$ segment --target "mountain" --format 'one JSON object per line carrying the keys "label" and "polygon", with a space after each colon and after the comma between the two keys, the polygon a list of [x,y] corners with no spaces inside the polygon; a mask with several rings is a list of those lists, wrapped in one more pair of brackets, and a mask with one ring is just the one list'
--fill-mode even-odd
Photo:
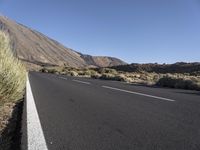
{"label": "mountain", "polygon": [[119,71],[134,72],[139,72],[144,71],[148,72],[165,73],[187,73],[196,75],[200,75],[200,62],[187,63],[183,62],[176,62],[178,63],[170,64],[159,64],[155,63],[139,64],[135,63],[127,65],[117,66],[110,67],[114,69],[115,69]]}
{"label": "mountain", "polygon": [[86,55],[69,48],[67,48],[58,42],[52,39],[37,31],[16,22],[6,17],[2,16],[0,16],[0,30],[2,30],[8,33],[10,37],[12,48],[13,46],[14,53],[17,57],[30,66],[36,65],[37,66],[47,66],[45,65],[51,66],[64,65],[72,67],[108,67],[118,65],[122,65],[126,64],[126,63],[119,59],[111,57],[95,56]]}
{"label": "mountain", "polygon": [[88,65],[93,65],[95,64],[96,66],[103,67],[116,66],[121,65],[125,65],[126,63],[121,60],[117,58],[112,57],[98,56],[82,55],[80,56],[86,61]]}

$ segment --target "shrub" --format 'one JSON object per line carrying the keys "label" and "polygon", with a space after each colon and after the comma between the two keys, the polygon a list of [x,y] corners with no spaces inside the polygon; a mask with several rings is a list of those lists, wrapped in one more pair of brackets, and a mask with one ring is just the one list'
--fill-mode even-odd
{"label": "shrub", "polygon": [[103,76],[100,77],[100,79],[107,80],[113,80],[115,76],[112,74],[105,73],[101,75]]}
{"label": "shrub", "polygon": [[200,85],[199,83],[194,81],[190,79],[179,78],[167,76],[164,77],[158,80],[157,85],[165,87],[176,88],[186,89],[195,90],[200,90]]}
{"label": "shrub", "polygon": [[190,75],[195,76],[200,76],[200,71],[198,71],[190,73]]}
{"label": "shrub", "polygon": [[153,81],[156,82],[158,82],[159,78],[159,75],[157,74],[156,73],[153,77]]}
{"label": "shrub", "polygon": [[69,75],[77,77],[75,76],[78,76],[78,73],[75,71],[69,71]]}
{"label": "shrub", "polygon": [[98,73],[90,76],[92,77],[90,78],[98,79],[102,76]]}
{"label": "shrub", "polygon": [[87,74],[91,76],[94,76],[98,74],[95,70],[87,70]]}
{"label": "shrub", "polygon": [[56,74],[60,72],[58,69],[59,68],[42,68],[38,71],[45,73],[49,73]]}
{"label": "shrub", "polygon": [[105,80],[109,80],[122,81],[126,81],[126,77],[123,75],[122,74],[118,75],[111,74],[107,73],[105,73],[99,78]]}
{"label": "shrub", "polygon": [[14,101],[19,99],[22,97],[25,86],[26,80],[26,71],[25,67],[21,64],[19,60],[13,56],[13,54],[11,50],[9,38],[4,32],[0,31],[0,102],[1,104],[6,101]]}
{"label": "shrub", "polygon": [[83,69],[83,70],[78,72],[79,75],[82,76],[87,76],[92,77],[90,76],[94,76],[98,73],[94,70],[88,69]]}
{"label": "shrub", "polygon": [[114,79],[118,81],[120,81],[127,82],[128,80],[128,78],[123,74],[118,74],[120,75],[116,75]]}
{"label": "shrub", "polygon": [[48,70],[46,68],[42,68],[38,71],[45,73],[48,73]]}
{"label": "shrub", "polygon": [[47,72],[50,73],[54,74],[58,72],[57,70],[53,68],[51,68],[47,69]]}
{"label": "shrub", "polygon": [[115,69],[105,68],[100,68],[99,71],[100,74],[106,74],[104,73],[111,74],[118,74],[118,73]]}

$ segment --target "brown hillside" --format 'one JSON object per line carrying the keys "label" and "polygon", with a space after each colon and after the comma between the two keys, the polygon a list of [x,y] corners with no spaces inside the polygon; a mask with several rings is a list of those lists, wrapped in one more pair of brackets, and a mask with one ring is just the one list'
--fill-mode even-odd
{"label": "brown hillside", "polygon": [[52,39],[46,36],[41,33],[27,27],[7,18],[8,17],[0,16],[0,29],[9,33],[11,39],[11,43],[15,51],[14,52],[18,58],[19,58],[25,62],[30,66],[39,65],[64,65],[64,64],[71,67],[86,67],[90,66],[99,67],[105,67],[117,65],[122,65],[126,63],[116,58],[108,57],[95,57],[79,53],[69,48],[64,47],[63,45]]}

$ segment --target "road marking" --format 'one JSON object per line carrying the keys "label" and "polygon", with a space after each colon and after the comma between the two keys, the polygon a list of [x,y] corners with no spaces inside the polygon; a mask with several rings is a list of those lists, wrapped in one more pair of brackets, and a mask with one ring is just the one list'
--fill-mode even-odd
{"label": "road marking", "polygon": [[115,90],[128,93],[135,94],[137,95],[149,97],[162,100],[174,102],[175,100],[162,97],[155,96],[142,93],[130,91],[122,89],[112,87],[106,86],[102,86],[103,88],[112,89],[110,90]]}
{"label": "road marking", "polygon": [[67,78],[62,77],[58,77],[65,80],[67,80]]}
{"label": "road marking", "polygon": [[29,78],[27,80],[26,90],[26,94],[27,114],[27,134],[28,150],[48,150],[44,136],[43,132],[39,118],[38,114],[34,100],[30,85]]}
{"label": "road marking", "polygon": [[91,83],[90,82],[86,82],[78,80],[76,80],[74,79],[73,81],[81,83],[90,85]]}

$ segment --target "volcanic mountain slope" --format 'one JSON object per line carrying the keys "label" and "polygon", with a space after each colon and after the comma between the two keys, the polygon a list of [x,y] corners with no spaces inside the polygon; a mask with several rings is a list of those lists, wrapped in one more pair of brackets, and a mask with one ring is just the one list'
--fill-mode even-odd
{"label": "volcanic mountain slope", "polygon": [[126,63],[119,59],[111,57],[105,57],[99,56],[101,57],[95,56],[85,55],[75,51],[69,48],[64,47],[63,45],[39,32],[38,32],[7,18],[8,17],[0,16],[0,30],[2,30],[8,33],[11,39],[11,43],[14,50],[15,55],[20,59],[25,62],[30,64],[43,65],[66,65],[72,67],[87,67],[91,66],[98,67],[106,67],[118,65],[122,65],[126,64]]}

